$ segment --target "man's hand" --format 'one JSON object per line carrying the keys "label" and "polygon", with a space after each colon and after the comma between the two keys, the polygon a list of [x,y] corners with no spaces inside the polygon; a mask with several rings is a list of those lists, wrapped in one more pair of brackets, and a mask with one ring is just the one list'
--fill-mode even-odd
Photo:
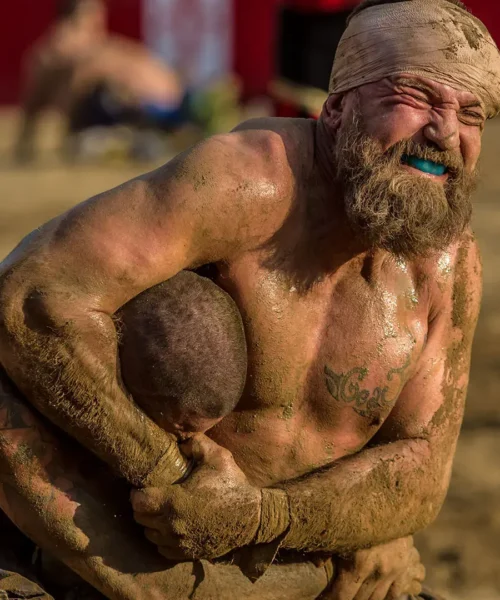
{"label": "man's hand", "polygon": [[340,559],[336,561],[338,573],[331,590],[321,597],[325,600],[398,600],[403,594],[418,595],[421,591],[421,585],[425,577],[425,567],[421,564],[419,554],[413,543],[413,537],[408,537],[366,550],[357,551],[350,559]]}
{"label": "man's hand", "polygon": [[197,465],[186,482],[162,488],[147,488],[131,493],[135,521],[146,527],[146,537],[157,546],[161,554],[171,560],[183,560],[212,559],[222,556],[235,549],[250,544],[254,539],[260,524],[262,491],[251,485],[234,460],[231,453],[203,435],[198,435],[181,447],[184,453],[194,459]]}

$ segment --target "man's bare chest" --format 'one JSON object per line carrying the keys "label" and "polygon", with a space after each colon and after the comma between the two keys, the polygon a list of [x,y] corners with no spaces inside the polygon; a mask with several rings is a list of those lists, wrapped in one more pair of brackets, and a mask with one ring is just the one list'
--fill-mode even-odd
{"label": "man's bare chest", "polygon": [[393,408],[404,385],[412,375],[424,344],[427,328],[426,309],[420,305],[417,292],[408,273],[394,265],[394,276],[382,272],[379,281],[366,281],[355,268],[340,277],[326,279],[304,294],[300,294],[278,273],[262,268],[254,258],[250,258],[221,271],[217,282],[231,294],[238,304],[244,320],[248,344],[249,366],[246,390],[235,414],[226,423],[226,428],[250,434],[260,428],[262,435],[287,439],[307,430],[309,440],[318,434],[326,444],[336,442],[339,453],[343,455],[357,449],[376,433]]}

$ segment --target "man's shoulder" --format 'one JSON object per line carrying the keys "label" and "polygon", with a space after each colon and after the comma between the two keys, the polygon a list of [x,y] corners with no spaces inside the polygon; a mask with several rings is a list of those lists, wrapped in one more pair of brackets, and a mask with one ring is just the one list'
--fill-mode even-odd
{"label": "man's shoulder", "polygon": [[474,313],[478,311],[482,293],[482,263],[479,245],[471,230],[468,230],[458,239],[446,248],[427,257],[415,259],[413,263],[413,270],[416,286],[423,295],[427,296],[430,310],[430,317],[444,309],[453,309],[454,305],[462,300],[471,306],[468,306]]}
{"label": "man's shoulder", "polygon": [[[170,213],[189,211],[190,215],[198,215],[203,221],[203,228],[210,228],[212,235],[220,239],[232,239],[236,234],[241,244],[239,248],[253,249],[267,240],[279,229],[289,213],[294,200],[297,187],[303,175],[299,154],[300,138],[304,147],[307,136],[305,131],[295,132],[293,123],[285,123],[272,119],[259,119],[245,122],[230,133],[220,134],[208,138],[176,157],[162,168],[143,177],[154,190],[150,197],[168,203]],[[309,153],[306,149],[303,156],[308,157]],[[291,141],[295,140],[296,150]]]}
{"label": "man's shoulder", "polygon": [[242,151],[250,152],[265,165],[284,168],[296,177],[300,177],[312,167],[314,156],[314,137],[315,125],[314,121],[306,119],[278,118],[254,118],[246,121],[237,126],[229,135],[231,142],[240,147]]}
{"label": "man's shoulder", "polygon": [[205,140],[180,157],[182,174],[195,170],[198,177],[204,176],[207,180],[214,180],[223,197],[225,190],[231,198],[272,205],[285,205],[292,201],[297,184],[305,177],[312,164],[313,156],[313,140],[311,124],[305,120],[279,119],[255,119],[244,122],[230,133],[215,135]]}

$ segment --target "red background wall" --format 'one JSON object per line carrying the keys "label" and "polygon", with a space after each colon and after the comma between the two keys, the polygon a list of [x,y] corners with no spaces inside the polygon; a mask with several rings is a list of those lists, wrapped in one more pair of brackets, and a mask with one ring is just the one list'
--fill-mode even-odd
{"label": "red background wall", "polygon": [[[0,103],[12,103],[17,101],[19,95],[21,64],[24,52],[47,28],[51,21],[55,12],[56,0],[2,0],[2,17],[0,21]],[[108,0],[110,11],[110,26],[114,30],[136,38],[140,37],[142,28],[141,19],[141,0]]]}
{"label": "red background wall", "polygon": [[[273,77],[278,6],[284,0],[233,0],[235,24],[234,31],[234,70],[243,77],[245,95],[249,96],[265,92],[269,79]],[[0,103],[11,103],[17,101],[19,95],[20,73],[22,56],[27,47],[47,28],[54,14],[55,0],[2,0],[2,17],[0,21]],[[108,0],[110,7],[110,25],[113,30],[136,38],[140,37],[142,28],[141,15],[141,0]],[[482,19],[500,44],[500,0],[465,0],[467,4],[478,17]],[[328,4],[354,4],[356,0],[288,0],[302,6],[324,8]]]}
{"label": "red background wall", "polygon": [[[284,4],[309,11],[316,10],[344,10],[354,6],[361,0],[234,0],[235,24],[234,34],[235,42],[235,52],[234,61],[235,71],[242,77],[244,96],[249,96],[265,93],[269,81],[273,78],[276,53],[275,48],[276,39],[277,13],[280,4]],[[500,45],[500,0],[464,0],[466,5],[482,20]]]}

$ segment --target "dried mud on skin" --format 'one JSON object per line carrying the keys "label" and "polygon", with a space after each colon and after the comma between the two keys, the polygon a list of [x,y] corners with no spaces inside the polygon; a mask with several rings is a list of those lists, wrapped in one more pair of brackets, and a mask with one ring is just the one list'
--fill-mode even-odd
{"label": "dried mud on skin", "polygon": [[[500,346],[500,314],[498,310],[500,286],[500,173],[497,162],[500,151],[500,118],[486,125],[482,165],[482,181],[475,204],[475,232],[483,252],[485,284],[483,306],[474,347],[472,375],[464,427],[459,444],[450,492],[442,512],[436,523],[418,537],[418,545],[427,568],[429,587],[444,594],[448,600],[500,600],[500,405],[498,401],[500,390],[499,350]],[[30,169],[14,169],[9,163],[6,151],[15,126],[14,120],[0,116],[0,257],[4,257],[24,235],[70,206],[98,192],[112,187],[149,168],[145,166],[78,167],[69,172],[54,161],[44,158],[45,162]]]}

